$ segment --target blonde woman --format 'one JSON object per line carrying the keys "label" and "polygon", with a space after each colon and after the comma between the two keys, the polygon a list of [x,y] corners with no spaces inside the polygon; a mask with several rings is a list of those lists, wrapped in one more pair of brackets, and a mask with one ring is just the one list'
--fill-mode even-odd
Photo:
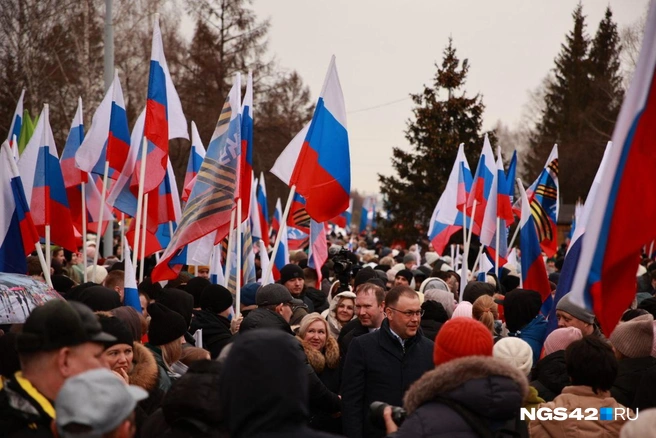
{"label": "blonde woman", "polygon": [[329,328],[329,334],[336,339],[339,337],[339,334],[342,329],[347,323],[356,318],[355,311],[355,299],[356,295],[352,292],[346,291],[337,294],[332,300],[329,308],[322,313],[322,316],[327,320]]}
{"label": "blonde woman", "polygon": [[[339,349],[336,339],[329,334],[329,327],[327,321],[318,313],[312,313],[305,316],[301,321],[297,337],[303,345],[309,363],[319,378],[330,391],[337,394],[340,388]],[[342,431],[341,418],[334,418],[330,415],[318,412],[311,412],[310,426],[315,429],[321,430],[341,435]]]}

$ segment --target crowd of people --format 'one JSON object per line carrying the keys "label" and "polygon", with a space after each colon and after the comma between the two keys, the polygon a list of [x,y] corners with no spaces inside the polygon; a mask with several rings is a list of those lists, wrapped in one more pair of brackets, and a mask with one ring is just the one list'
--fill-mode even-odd
{"label": "crowd of people", "polygon": [[[645,258],[635,279],[636,298],[608,339],[602,334],[594,314],[566,296],[556,304],[557,329],[550,330],[540,293],[521,288],[517,266],[507,265],[499,273],[461,280],[456,260],[412,246],[407,250],[360,238],[353,251],[339,250],[344,242],[333,242],[329,259],[319,272],[307,266],[307,253],[295,251],[274,284],[248,283],[240,291],[240,309],[235,308],[235,291],[210,282],[208,266],[191,267],[163,286],[147,278],[138,285],[141,309],[124,305],[124,273],[120,253],[91,267],[96,246],[89,246],[87,254],[72,254],[58,248],[52,251],[52,284],[61,296],[35,308],[23,323],[0,327],[0,435],[10,437],[320,437],[336,436],[359,437],[642,437],[654,435],[656,423],[656,263]],[[548,415],[522,415],[523,409],[542,412],[564,407],[569,414],[561,422]],[[602,408],[624,409],[626,416],[582,420]],[[28,257],[28,276],[44,281],[38,258]],[[554,291],[562,259],[548,262]]]}

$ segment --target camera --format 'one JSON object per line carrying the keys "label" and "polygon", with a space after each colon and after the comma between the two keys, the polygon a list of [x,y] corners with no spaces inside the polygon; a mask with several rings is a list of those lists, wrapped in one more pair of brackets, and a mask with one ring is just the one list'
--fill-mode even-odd
{"label": "camera", "polygon": [[404,408],[396,406],[392,406],[386,403],[380,401],[376,401],[371,403],[370,408],[370,414],[371,422],[378,428],[384,430],[386,429],[383,414],[384,409],[388,406],[390,406],[392,410],[392,419],[397,426],[401,426],[401,425],[405,420],[407,416],[407,412]]}
{"label": "camera", "polygon": [[340,283],[339,292],[350,290],[349,285],[351,279],[354,274],[354,264],[351,258],[353,254],[343,247],[336,252],[331,251],[333,265],[333,269]]}

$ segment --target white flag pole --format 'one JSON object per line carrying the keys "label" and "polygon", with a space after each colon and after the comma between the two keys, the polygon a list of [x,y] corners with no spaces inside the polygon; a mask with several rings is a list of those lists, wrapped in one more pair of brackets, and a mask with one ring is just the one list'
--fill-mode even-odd
{"label": "white flag pole", "polygon": [[84,283],[88,282],[87,265],[87,230],[86,197],[86,182],[81,182],[81,191],[82,213],[82,248],[83,254],[82,254],[84,262],[83,279]]}
{"label": "white flag pole", "polygon": [[137,200],[137,210],[135,220],[136,220],[135,229],[134,245],[132,257],[133,257],[133,266],[136,266],[139,256],[139,237],[143,204],[144,185],[143,181],[145,177],[147,148],[147,141],[144,136],[142,143],[142,150],[140,168],[139,186]]}
{"label": "white flag pole", "polygon": [[273,249],[270,259],[270,262],[267,270],[265,274],[262,278],[267,278],[271,275],[275,259],[278,249],[280,245],[282,234],[287,232],[286,227],[287,218],[289,214],[294,195],[296,190],[296,185],[291,185],[288,199],[280,222],[280,226]]}
{"label": "white flag pole", "polygon": [[125,214],[122,212],[120,216],[120,226],[119,224],[121,240],[120,246],[121,250],[121,256],[120,261],[123,262],[125,258],[124,254],[125,250]]}
{"label": "white flag pole", "polygon": [[231,213],[231,218],[229,231],[228,236],[228,244],[226,260],[225,264],[224,287],[228,288],[229,284],[229,279],[231,274],[232,264],[232,259],[231,254],[234,243],[233,234],[232,232],[235,224],[235,219],[236,211],[233,209]]}
{"label": "white flag pole", "polygon": [[147,210],[149,195],[150,194],[146,193],[143,198],[144,205],[142,210],[143,214],[143,219],[142,228],[140,236],[141,240],[140,249],[140,260],[139,283],[143,282],[144,277],[145,265],[145,250],[146,242],[147,220]]}
{"label": "white flag pole", "polygon": [[499,261],[500,239],[500,219],[498,216],[496,219],[496,241],[495,262],[495,274],[497,278],[497,283],[498,281],[500,268],[499,270]]}
{"label": "white flag pole", "polygon": [[237,223],[236,242],[237,246],[236,269],[236,280],[235,295],[236,299],[235,304],[236,309],[235,313],[237,319],[240,314],[240,292],[242,276],[242,238],[241,231],[242,213],[241,209],[242,203],[241,197],[237,202],[237,210],[236,214],[237,218]]}
{"label": "white flag pole", "polygon": [[100,242],[102,231],[102,227],[104,208],[105,203],[107,194],[107,186],[109,170],[109,161],[105,161],[104,171],[103,176],[103,181],[101,195],[101,200],[97,233],[96,234],[96,250],[94,256],[92,271],[92,277],[95,281],[95,276],[96,266],[98,261]]}

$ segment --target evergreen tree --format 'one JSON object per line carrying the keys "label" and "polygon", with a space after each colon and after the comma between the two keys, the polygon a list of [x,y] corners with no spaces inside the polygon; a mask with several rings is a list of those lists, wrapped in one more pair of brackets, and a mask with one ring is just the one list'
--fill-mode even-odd
{"label": "evergreen tree", "polygon": [[559,144],[559,182],[562,202],[573,204],[578,198],[586,197],[601,159],[606,143],[610,139],[622,98],[619,57],[619,38],[616,25],[612,20],[612,12],[608,9],[592,43],[585,32],[585,17],[580,3],[573,12],[574,28],[567,36],[556,59],[553,78],[548,82],[545,95],[545,104],[541,119],[532,135],[531,146],[524,160],[528,182],[532,181],[540,172],[554,143]]}
{"label": "evergreen tree", "polygon": [[470,160],[478,157],[482,144],[481,124],[484,107],[481,96],[467,97],[463,88],[469,68],[468,60],[459,61],[451,38],[444,51],[441,65],[436,65],[437,69],[432,86],[424,86],[422,93],[411,95],[415,106],[413,110],[413,119],[409,120],[405,138],[413,148],[410,152],[402,148],[394,148],[392,162],[397,176],[379,175],[381,190],[386,199],[385,209],[390,213],[392,219],[379,221],[378,232],[385,241],[404,240],[409,245],[426,234],[432,212],[445,186],[456,157],[459,144],[464,143]]}

